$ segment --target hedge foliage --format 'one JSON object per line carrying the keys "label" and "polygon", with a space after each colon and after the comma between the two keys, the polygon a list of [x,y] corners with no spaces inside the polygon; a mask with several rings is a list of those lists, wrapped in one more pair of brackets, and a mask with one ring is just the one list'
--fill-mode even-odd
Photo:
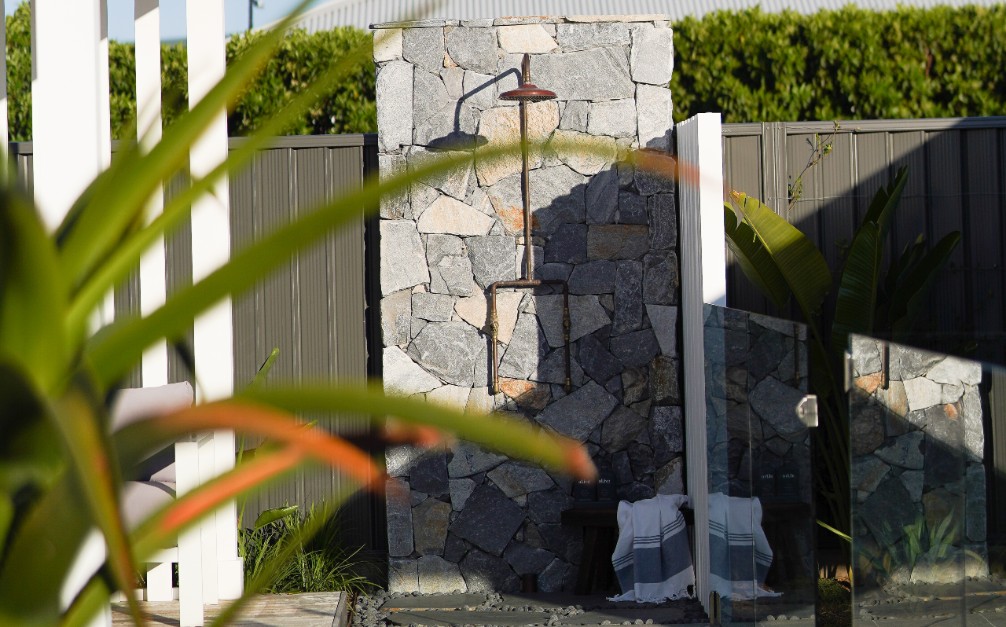
{"label": "hedge foliage", "polygon": [[[1006,115],[1006,4],[993,7],[936,8],[930,9],[906,8],[879,13],[849,7],[807,16],[789,12],[771,14],[755,9],[737,12],[715,12],[701,19],[687,18],[674,25],[675,69],[671,84],[676,121],[702,111],[722,111],[725,122],[875,119]],[[291,32],[262,75],[229,116],[230,135],[245,135],[286,104],[291,96],[310,82],[334,59],[357,46],[371,46],[370,32],[344,28],[310,35],[302,31]],[[372,132],[376,130],[375,75],[373,66],[365,61],[287,133],[296,134]],[[27,2],[7,18],[9,107],[12,140],[30,140],[30,32]],[[113,137],[128,137],[135,112],[133,44],[110,43],[110,72]],[[185,47],[175,44],[162,47],[165,121],[169,124],[184,108],[187,96]],[[228,60],[241,53],[257,35],[239,35],[228,40]]]}
{"label": "hedge foliage", "polygon": [[[258,79],[248,90],[228,117],[229,134],[233,136],[246,135],[286,104],[295,93],[311,83],[337,59],[341,58],[347,51],[372,45],[371,35],[358,29],[342,28],[311,35],[294,30],[285,39]],[[356,67],[302,119],[286,130],[288,134],[332,134],[376,131],[375,75],[372,63],[364,62]],[[25,2],[7,20],[7,42],[10,136],[13,141],[29,140],[31,136],[31,95],[30,14]],[[109,48],[112,130],[113,138],[133,137],[132,125],[135,118],[135,61],[133,44],[112,41]],[[185,48],[180,44],[164,44],[162,48],[162,66],[163,112],[165,124],[170,124],[187,106],[187,66]],[[227,60],[232,60],[250,45],[258,34],[232,36],[227,43]]]}
{"label": "hedge foliage", "polygon": [[1006,5],[985,8],[977,7],[920,9],[903,7],[893,11],[877,13],[850,7],[806,16],[790,12],[769,15],[758,10],[713,13],[702,19],[686,19],[675,25],[674,40],[676,59],[671,87],[677,120],[702,111],[722,111],[725,122],[919,118],[1006,115]]}

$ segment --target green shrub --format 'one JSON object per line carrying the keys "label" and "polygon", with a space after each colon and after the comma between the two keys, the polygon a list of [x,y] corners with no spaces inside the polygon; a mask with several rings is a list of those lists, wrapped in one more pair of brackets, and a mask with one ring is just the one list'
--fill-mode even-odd
{"label": "green shrub", "polygon": [[[316,80],[334,59],[342,58],[349,52],[370,44],[370,34],[354,28],[339,28],[310,35],[303,31],[293,31],[287,36],[258,79],[251,84],[229,116],[228,124],[230,136],[248,135],[290,102],[291,98]],[[370,63],[358,66],[296,122],[286,129],[286,134],[330,134],[376,132],[375,73]],[[7,16],[7,44],[10,138],[15,141],[31,140],[31,92],[30,13],[28,3],[23,3],[12,16]],[[111,118],[112,138],[127,139],[134,136],[133,127],[136,111],[134,46],[130,43],[110,42],[109,55]],[[187,107],[187,62],[185,46],[181,44],[163,44],[162,49],[163,122],[169,126]],[[261,34],[231,36],[227,46],[228,65],[255,41],[261,38]]]}
{"label": "green shrub", "polygon": [[738,12],[716,12],[700,20],[688,18],[674,25],[675,70],[671,84],[677,121],[702,111],[722,111],[724,122],[746,122],[984,116],[1006,114],[1006,36],[1006,6],[925,9],[905,8],[879,13],[851,7],[804,16],[791,12],[768,14],[755,9]]}

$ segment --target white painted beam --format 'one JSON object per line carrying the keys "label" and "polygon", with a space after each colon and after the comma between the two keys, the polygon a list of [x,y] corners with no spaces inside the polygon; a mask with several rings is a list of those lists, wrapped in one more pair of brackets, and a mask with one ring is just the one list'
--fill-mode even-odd
{"label": "white painted beam", "polygon": [[[190,106],[194,106],[225,74],[224,0],[186,0],[186,11]],[[206,401],[229,397],[233,391],[233,334],[230,299],[225,299],[197,319],[194,325],[194,353],[200,400]],[[230,230],[228,181],[224,179],[215,185],[213,193],[204,195],[192,206],[193,281],[198,281],[226,262],[230,255]],[[216,513],[218,579],[212,582],[203,580],[208,603],[213,598],[231,599],[240,596],[243,586],[242,562],[237,553],[237,507],[232,501]],[[202,177],[227,158],[228,151],[226,113],[222,108],[206,133],[191,149],[190,170],[194,178]],[[219,431],[214,434],[216,453],[216,475],[233,468],[235,456],[235,439],[232,431]]]}
{"label": "white painted beam", "polygon": [[[137,131],[141,149],[148,152],[160,140],[162,132],[161,83],[160,0],[134,0],[135,47],[137,110]],[[140,315],[147,316],[164,304],[166,297],[166,259],[164,238],[158,238],[148,251],[144,253],[140,263]],[[162,338],[143,353],[141,370],[143,386],[150,387],[168,384],[168,354],[167,343]],[[146,207],[146,217],[148,223],[157,217],[163,209],[163,189],[159,185],[152,195]]]}
{"label": "white painted beam", "polygon": [[708,467],[704,330],[704,307],[706,303],[725,306],[725,247],[723,217],[722,145],[720,117],[718,113],[702,113],[677,125],[677,136],[680,180],[679,187],[683,344],[687,487],[695,511],[695,553],[696,589],[698,598],[708,610],[710,556],[709,552]]}

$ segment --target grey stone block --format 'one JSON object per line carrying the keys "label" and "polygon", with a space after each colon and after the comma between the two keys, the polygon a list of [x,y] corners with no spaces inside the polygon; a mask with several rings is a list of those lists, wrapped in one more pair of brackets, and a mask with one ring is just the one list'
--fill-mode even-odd
{"label": "grey stone block", "polygon": [[386,503],[388,543],[389,557],[407,557],[414,551],[412,507],[406,499],[398,497],[407,493],[408,484],[400,479],[389,479]]}
{"label": "grey stone block", "polygon": [[473,237],[466,240],[473,274],[479,286],[484,289],[494,282],[515,279],[517,270],[515,253],[516,243],[514,237],[502,236],[487,236],[485,237]]}
{"label": "grey stone block", "polygon": [[587,179],[566,165],[534,169],[530,174],[531,200],[532,213],[538,224],[535,233],[547,236],[551,235],[562,223],[583,223],[585,219],[585,192]]}
{"label": "grey stone block", "polygon": [[469,592],[497,593],[502,592],[508,593],[517,592],[520,588],[520,581],[516,574],[505,560],[477,550],[470,550],[459,565],[464,577]]}
{"label": "grey stone block", "polygon": [[604,422],[600,442],[603,448],[610,453],[622,451],[647,428],[647,419],[625,406],[619,406]]}
{"label": "grey stone block", "polygon": [[434,555],[424,555],[417,560],[419,584],[418,591],[423,594],[443,594],[467,591],[465,580],[462,576],[458,565],[447,561],[442,557]]}
{"label": "grey stone block", "polygon": [[561,129],[585,132],[587,128],[587,123],[588,103],[584,101],[571,101],[566,103],[561,115],[560,124]]}
{"label": "grey stone block", "polygon": [[389,559],[389,592],[398,593],[419,591],[418,562],[413,559]]}
{"label": "grey stone block", "polygon": [[591,178],[585,191],[586,217],[587,224],[610,224],[614,222],[618,207],[619,191],[619,184],[616,170],[612,168],[603,170]]}
{"label": "grey stone block", "polygon": [[381,149],[385,151],[396,151],[403,145],[411,145],[413,122],[413,65],[403,61],[392,61],[379,68],[376,80],[378,135]]}
{"label": "grey stone block", "polygon": [[616,266],[616,277],[614,299],[614,311],[612,332],[618,334],[638,329],[642,323],[643,306],[642,291],[643,265],[636,261],[617,261]]}
{"label": "grey stone block", "polygon": [[420,292],[412,295],[412,312],[415,317],[434,322],[443,322],[450,321],[453,313],[455,298],[449,295]]}
{"label": "grey stone block", "polygon": [[524,521],[524,514],[520,508],[509,499],[497,487],[484,483],[476,489],[469,498],[464,509],[450,527],[452,533],[493,555],[500,556],[505,548]]}
{"label": "grey stone block", "polygon": [[641,258],[649,249],[648,228],[644,225],[591,225],[588,230],[587,245],[587,253],[588,259],[603,259],[616,260]]}
{"label": "grey stone block", "polygon": [[602,384],[621,372],[623,365],[594,335],[587,335],[579,340],[579,348],[577,360],[587,375],[597,382]]}
{"label": "grey stone block", "polygon": [[510,342],[506,349],[500,362],[499,371],[500,376],[513,379],[528,379],[534,375],[548,351],[548,345],[535,316],[529,313],[524,313],[519,316]]}
{"label": "grey stone block", "polygon": [[443,32],[443,28],[408,28],[403,31],[403,57],[421,68],[434,73],[439,73],[443,69],[446,50]]}
{"label": "grey stone block", "polygon": [[597,260],[576,265],[569,276],[569,289],[572,294],[609,294],[614,292],[616,279],[616,263],[606,260]]}
{"label": "grey stone block", "polygon": [[632,43],[630,55],[631,73],[632,80],[639,83],[646,83],[654,85],[666,85],[670,82],[673,68],[672,31],[668,28],[656,28],[652,26],[637,26],[632,29]]}
{"label": "grey stone block", "polygon": [[651,329],[644,329],[612,337],[609,344],[612,354],[617,358],[628,368],[640,367],[649,363],[653,358],[659,354],[659,346]]}
{"label": "grey stone block", "polygon": [[413,524],[415,543],[415,551],[421,555],[443,555],[447,536],[447,531],[451,509],[449,504],[434,498],[430,498],[413,508]]}
{"label": "grey stone block", "polygon": [[559,263],[578,264],[586,261],[587,229],[586,224],[561,224],[548,240],[545,247],[545,261],[549,263],[555,262]]}
{"label": "grey stone block", "polygon": [[618,400],[597,383],[590,381],[582,387],[549,406],[537,418],[538,422],[558,432],[582,442],[586,440],[590,433],[608,417],[618,404]]}
{"label": "grey stone block", "polygon": [[395,346],[408,344],[410,321],[412,315],[411,304],[411,290],[405,289],[387,296],[381,300],[382,334],[384,346]]}
{"label": "grey stone block", "polygon": [[630,32],[627,24],[615,22],[607,23],[577,23],[557,24],[556,29],[556,36],[559,46],[565,51],[578,51],[596,47],[615,46],[624,46],[630,44]]}
{"label": "grey stone block", "polygon": [[636,131],[640,147],[663,151],[669,151],[671,147],[671,130],[673,126],[671,92],[664,86],[641,85],[636,87]]}
{"label": "grey stone block", "polygon": [[470,477],[483,473],[495,467],[508,458],[493,452],[489,452],[470,442],[462,441],[454,446],[454,454],[448,464],[449,475],[451,479]]}
{"label": "grey stone block", "polygon": [[611,46],[583,51],[560,54],[538,55],[532,57],[532,74],[537,84],[545,85],[555,92],[559,100],[575,100],[598,101],[631,98],[634,94],[634,86],[629,75],[628,59],[625,50],[620,46]]}
{"label": "grey stone block", "polygon": [[411,357],[427,370],[450,384],[471,387],[474,383],[475,363],[484,343],[477,331],[465,322],[433,322],[425,326],[410,346],[408,351]]}
{"label": "grey stone block", "polygon": [[663,355],[677,357],[677,330],[678,308],[673,306],[646,305],[647,314]]}
{"label": "grey stone block", "polygon": [[636,104],[633,98],[630,97],[618,100],[591,102],[588,111],[588,123],[587,132],[593,135],[600,135],[618,138],[634,138],[636,134]]}
{"label": "grey stone block", "polygon": [[429,273],[425,263],[425,256],[419,234],[414,222],[405,220],[396,221],[382,220],[380,224],[381,246],[381,279],[382,293],[386,295],[429,281]]}
{"label": "grey stone block", "polygon": [[487,473],[487,477],[510,498],[514,498],[520,496],[554,487],[554,482],[544,470],[515,462],[506,462]]}
{"label": "grey stone block", "polygon": [[505,551],[503,556],[517,575],[537,574],[547,567],[555,557],[553,553],[540,548],[531,547],[524,543],[518,542],[512,542]]}
{"label": "grey stone block", "polygon": [[680,286],[678,259],[676,253],[672,251],[660,251],[647,254],[644,258],[643,299],[645,304],[662,305],[672,305],[678,303],[678,294]]}
{"label": "grey stone block", "polygon": [[446,455],[441,452],[428,452],[413,463],[410,473],[410,485],[412,489],[422,492],[433,497],[440,497],[449,494],[447,462]]}
{"label": "grey stone block", "polygon": [[387,393],[402,395],[409,395],[427,392],[441,386],[442,382],[413,361],[404,351],[397,347],[385,347],[382,355],[384,388]]}
{"label": "grey stone block", "polygon": [[646,198],[633,192],[623,190],[619,193],[618,202],[617,222],[620,224],[627,224],[644,225],[648,224],[648,218],[646,205],[647,203]]}
{"label": "grey stone block", "polygon": [[[407,187],[401,191],[392,194],[388,193],[382,195],[380,205],[380,217],[386,219],[412,219],[412,210],[410,202],[410,191]],[[404,155],[398,154],[378,154],[380,178],[383,182],[394,176],[404,173],[407,168]]]}
{"label": "grey stone block", "polygon": [[447,51],[452,59],[462,68],[484,74],[495,74],[498,62],[496,47],[496,33],[494,28],[455,28],[447,32],[446,37]]}
{"label": "grey stone block", "polygon": [[648,207],[650,231],[650,249],[658,250],[675,248],[678,244],[677,213],[675,198],[674,194],[657,194],[648,198]]}
{"label": "grey stone block", "polygon": [[683,415],[680,407],[672,406],[654,407],[651,414],[650,428],[650,439],[654,452],[654,460],[657,465],[663,465],[684,452],[684,440]]}

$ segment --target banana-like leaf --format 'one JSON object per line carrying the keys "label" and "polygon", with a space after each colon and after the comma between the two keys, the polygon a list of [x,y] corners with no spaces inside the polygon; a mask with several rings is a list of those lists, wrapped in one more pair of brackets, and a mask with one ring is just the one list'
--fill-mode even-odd
{"label": "banana-like leaf", "polygon": [[818,314],[822,303],[831,286],[830,272],[823,257],[811,241],[796,228],[757,199],[738,192],[732,192],[731,196],[738,211],[773,261],[786,283],[806,321],[814,320]]}
{"label": "banana-like leaf", "polygon": [[33,208],[17,194],[4,188],[0,195],[0,242],[0,304],[0,359],[17,365],[32,383],[32,387],[44,395],[54,393],[65,375],[70,351],[63,329],[62,318],[66,309],[66,292],[54,248]]}
{"label": "banana-like leaf", "polygon": [[907,181],[908,173],[907,167],[903,166],[898,171],[893,182],[886,187],[881,187],[874,196],[864,219],[864,224],[871,223],[877,225],[881,242],[886,239],[894,212],[898,204]]}
{"label": "banana-like leaf", "polygon": [[881,238],[880,228],[875,222],[865,222],[857,231],[847,255],[837,294],[835,312],[832,327],[832,348],[836,351],[844,351],[851,333],[867,335],[873,333],[883,257],[884,242]]}
{"label": "banana-like leaf", "polygon": [[739,264],[744,275],[750,280],[778,307],[782,308],[789,298],[790,292],[786,282],[771,256],[746,222],[738,221],[733,208],[729,203],[725,203],[725,232],[728,246]]}
{"label": "banana-like leaf", "polygon": [[256,519],[252,528],[258,530],[265,526],[285,518],[299,511],[299,506],[293,505],[284,507],[270,508],[262,511]]}
{"label": "banana-like leaf", "polygon": [[899,284],[891,299],[889,317],[895,340],[910,331],[921,310],[924,300],[937,276],[946,265],[961,239],[961,234],[955,231],[945,236],[910,270]]}
{"label": "banana-like leaf", "polygon": [[147,200],[159,185],[184,167],[189,155],[189,150],[218,115],[236,102],[249,82],[257,75],[281,41],[286,29],[309,4],[311,0],[301,0],[295,9],[276,28],[269,31],[232,63],[222,79],[187,113],[179,118],[149,154],[141,155],[137,145],[128,147],[105,173],[99,176],[73,207],[58,232],[61,268],[74,286],[81,284],[114,247],[118,245],[129,226],[135,224]]}
{"label": "banana-like leaf", "polygon": [[[893,262],[887,272],[884,282],[884,295],[887,302],[883,303],[886,312],[889,308],[890,299],[904,280],[906,273],[922,259],[926,253],[926,241],[923,235],[919,234],[915,240],[904,247],[901,254]],[[884,321],[884,328],[890,328],[889,319],[885,314]]]}

